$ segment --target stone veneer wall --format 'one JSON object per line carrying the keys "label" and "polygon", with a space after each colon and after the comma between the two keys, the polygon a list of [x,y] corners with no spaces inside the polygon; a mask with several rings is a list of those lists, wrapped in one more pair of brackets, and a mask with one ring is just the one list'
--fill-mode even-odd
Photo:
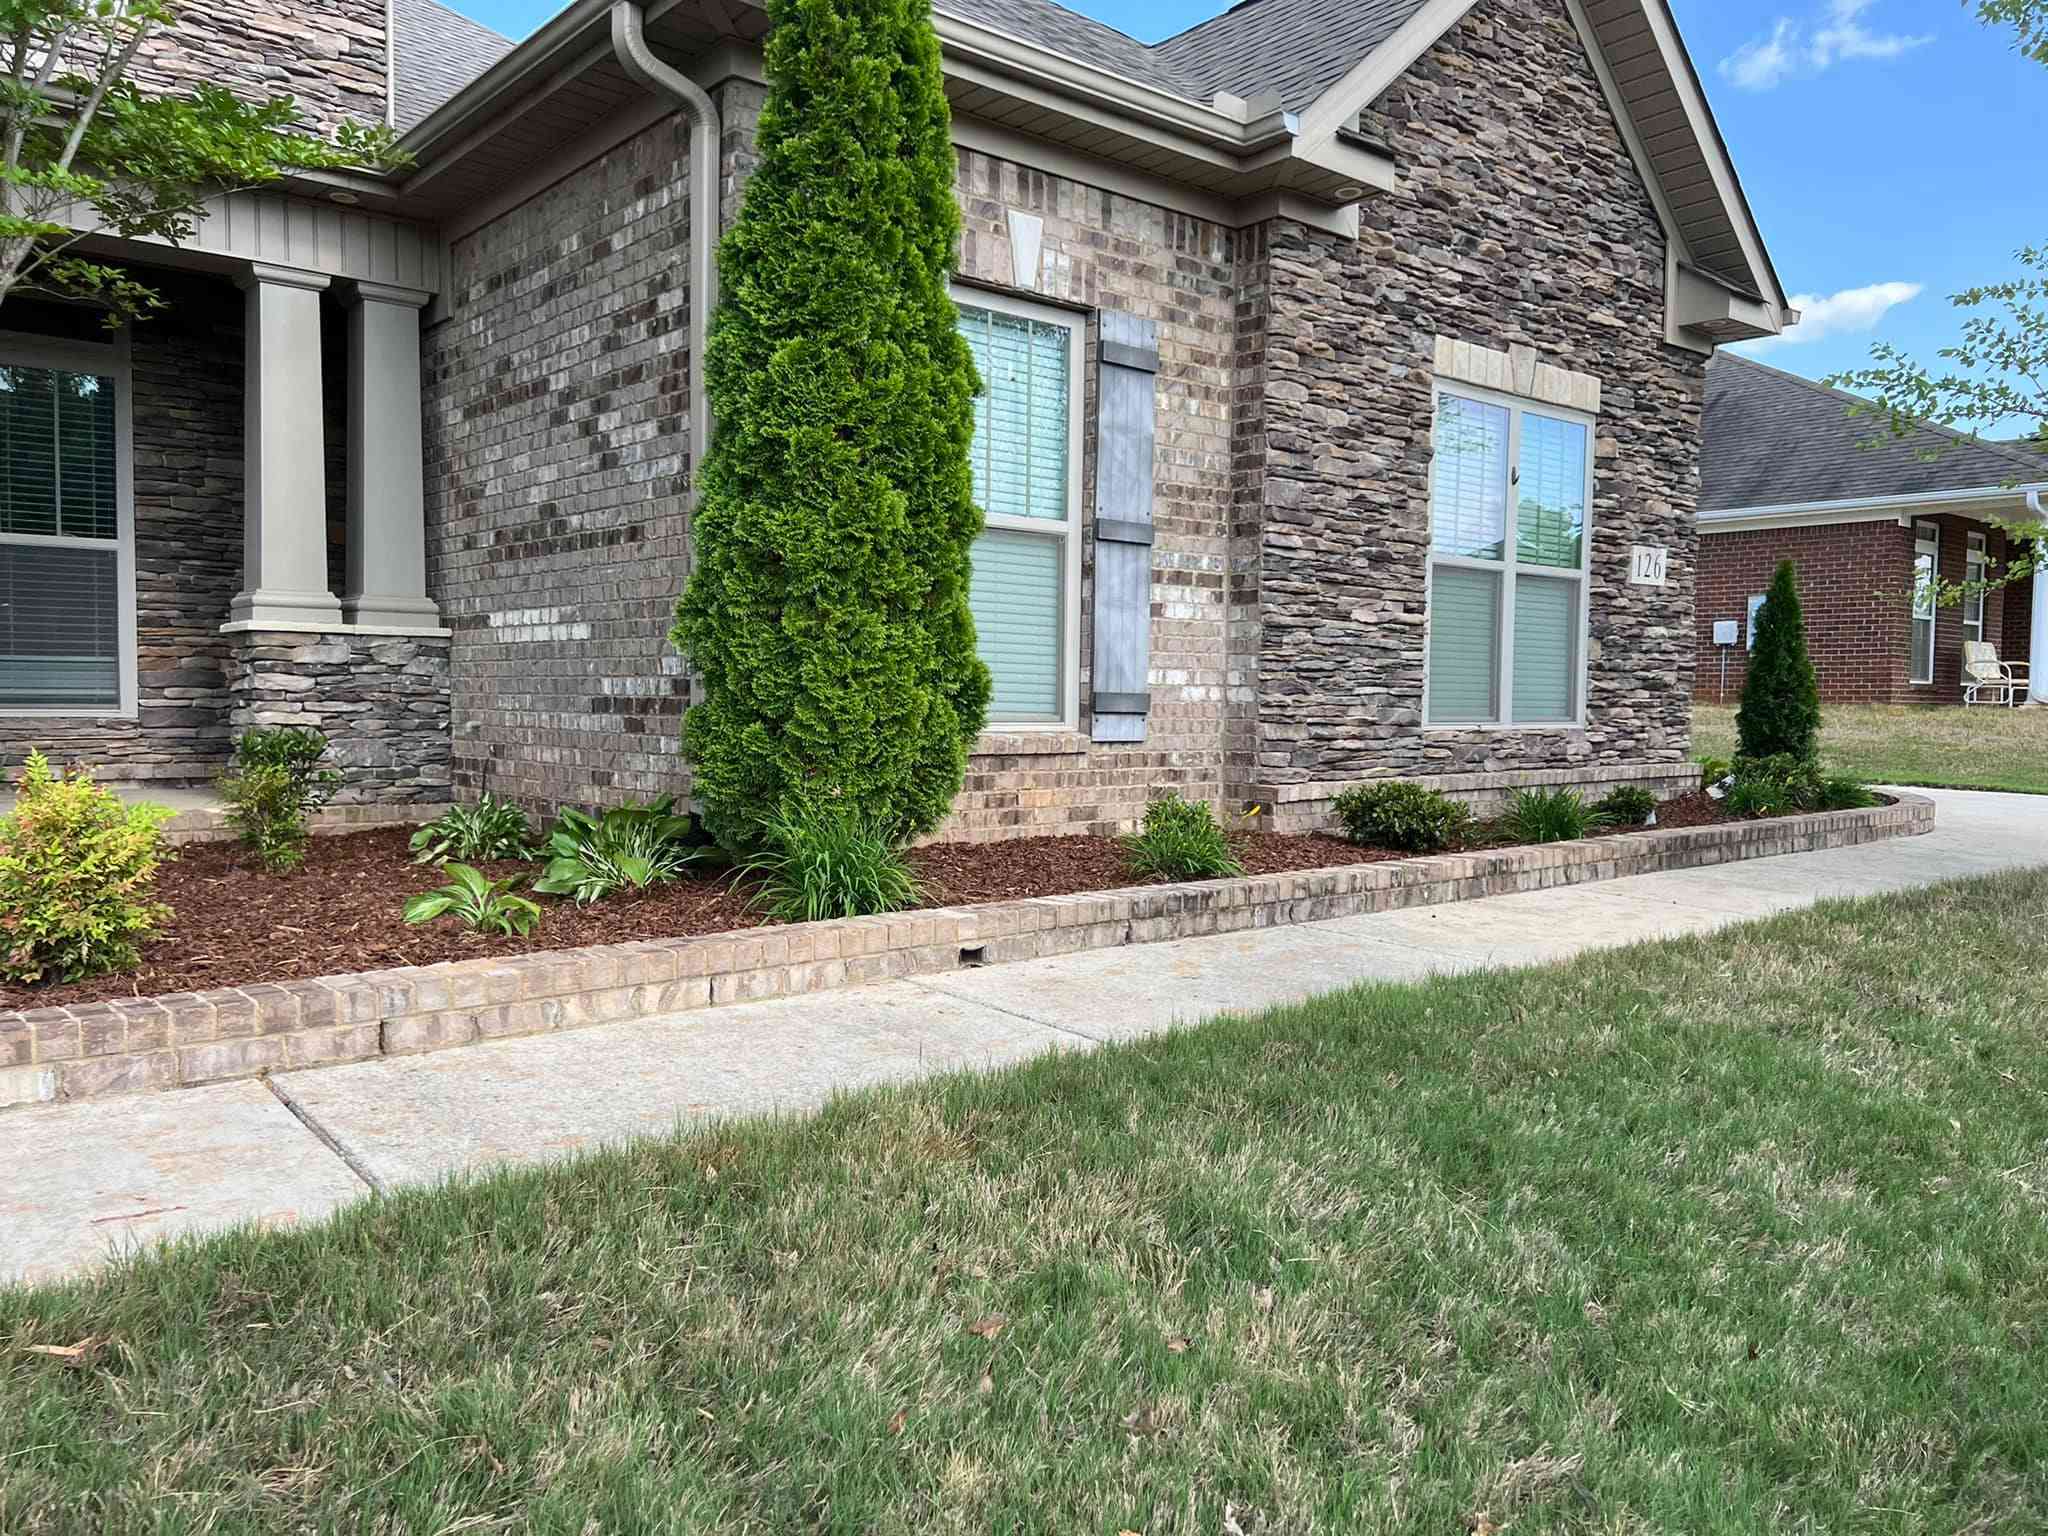
{"label": "stone veneer wall", "polygon": [[153,33],[129,70],[129,78],[148,90],[187,89],[198,83],[216,83],[250,99],[273,95],[291,95],[309,120],[329,129],[345,117],[380,123],[386,116],[386,0],[209,0],[180,8],[177,25]]}
{"label": "stone veneer wall", "polygon": [[[1356,242],[1280,220],[1272,227],[1265,346],[1263,521],[1254,571],[1249,552],[1238,585],[1258,603],[1257,736],[1252,788],[1360,778],[1683,761],[1689,749],[1696,488],[1705,357],[1665,344],[1662,331],[1665,240],[1566,8],[1549,0],[1485,0],[1363,115],[1363,130],[1388,144],[1403,176],[1398,191],[1366,201]],[[1439,336],[1496,350],[1532,347],[1541,363],[1598,376],[1604,388],[1595,445],[1588,725],[1579,730],[1422,729],[1434,349]],[[1631,544],[1664,545],[1672,555],[1668,588],[1632,588],[1625,583]]]}
{"label": "stone veneer wall", "polygon": [[229,636],[226,678],[234,732],[258,726],[315,728],[327,736],[333,760],[345,777],[335,802],[398,804],[447,801],[450,797],[450,646],[445,638],[328,631],[320,633],[241,630]]}
{"label": "stone veneer wall", "polygon": [[[217,632],[240,581],[242,554],[243,300],[230,282],[152,269],[147,278],[163,292],[169,307],[132,330],[137,596],[138,713],[136,718],[0,715],[0,767],[11,772],[31,748],[40,747],[56,760],[88,762],[107,780],[185,782],[212,778],[225,760],[228,738],[224,637]],[[23,300],[9,301],[9,327],[57,332],[84,322]]]}

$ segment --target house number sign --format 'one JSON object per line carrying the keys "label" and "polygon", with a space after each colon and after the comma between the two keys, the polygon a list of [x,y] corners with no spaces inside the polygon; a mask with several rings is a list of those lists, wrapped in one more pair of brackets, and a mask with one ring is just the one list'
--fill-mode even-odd
{"label": "house number sign", "polygon": [[1663,547],[1632,546],[1629,584],[1662,587],[1666,585],[1667,575],[1668,551]]}

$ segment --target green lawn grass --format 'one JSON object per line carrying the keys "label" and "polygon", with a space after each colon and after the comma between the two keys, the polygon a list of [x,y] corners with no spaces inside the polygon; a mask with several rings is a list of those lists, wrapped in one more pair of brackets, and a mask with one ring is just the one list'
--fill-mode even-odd
{"label": "green lawn grass", "polygon": [[[2048,793],[2048,709],[1920,708],[1885,706],[1824,706],[1821,756],[1830,771],[1854,776],[1866,782]],[[1696,703],[1693,718],[1695,755],[1699,757],[1731,758],[1735,748],[1734,708]]]}
{"label": "green lawn grass", "polygon": [[[809,1121],[763,1122],[363,1204],[312,1230],[218,1237],[62,1287],[0,1293],[0,1532],[465,1532],[1299,1532],[1534,1533],[2037,1532],[2048,1527],[2048,971],[2037,960],[2048,870],[1795,914],[1719,935],[1585,957],[1556,968],[1355,990],[1311,1004],[995,1074],[847,1098]],[[104,1340],[82,1368],[28,1349]]]}

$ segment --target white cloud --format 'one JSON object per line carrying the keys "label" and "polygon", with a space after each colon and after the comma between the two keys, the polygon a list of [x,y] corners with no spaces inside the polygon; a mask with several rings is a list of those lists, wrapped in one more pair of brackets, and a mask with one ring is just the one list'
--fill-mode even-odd
{"label": "white cloud", "polygon": [[1779,16],[1769,33],[1749,41],[1719,61],[1719,72],[1739,89],[1768,91],[1789,78],[1817,75],[1843,60],[1891,60],[1933,41],[1933,35],[1873,31],[1862,18],[1877,0],[1828,0],[1822,14],[1809,23]]}
{"label": "white cloud", "polygon": [[1830,295],[1797,294],[1790,299],[1792,307],[1802,312],[1799,324],[1781,336],[1762,339],[1743,348],[1752,354],[1780,346],[1808,344],[1840,334],[1873,331],[1891,309],[1917,298],[1923,291],[1923,284],[1893,281],[1842,290]]}

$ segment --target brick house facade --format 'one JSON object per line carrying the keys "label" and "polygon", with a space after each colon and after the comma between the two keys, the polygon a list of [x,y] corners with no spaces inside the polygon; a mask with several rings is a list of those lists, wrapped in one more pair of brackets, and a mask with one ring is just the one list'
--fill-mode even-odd
{"label": "brick house facade", "polygon": [[[1996,581],[2018,551],[2000,523],[2028,521],[2023,485],[2048,474],[2027,452],[1929,431],[1894,444],[1872,445],[1869,421],[1849,415],[1849,398],[1801,378],[1728,355],[1711,366],[1695,634],[1698,658],[1694,693],[1703,701],[1734,703],[1746,678],[1749,611],[1782,560],[1795,564],[1810,653],[1824,702],[1848,704],[1961,704],[1964,641],[1980,639],[1998,646],[2002,659],[2025,662],[2031,649],[2032,584]],[[1917,554],[1930,542],[1937,578],[1951,586],[1989,578],[1980,604],[1932,604],[1932,635],[1916,634],[1913,598]],[[1715,624],[1736,624],[1736,644],[1717,644]]]}
{"label": "brick house facade", "polygon": [[[943,837],[979,838],[1128,828],[1163,788],[1307,827],[1348,783],[1405,776],[1485,800],[1520,782],[1677,785],[1688,776],[1701,392],[1714,344],[1785,324],[1785,301],[1740,201],[1678,215],[1663,188],[1720,148],[1660,0],[1591,23],[1561,0],[1411,0],[1398,27],[1349,27],[1303,0],[1259,0],[1151,49],[1037,0],[940,0],[959,142],[960,301],[1042,316],[1077,348],[1078,499],[1063,556],[1077,571],[1059,664],[1075,701],[1062,718],[991,723]],[[206,778],[242,723],[305,720],[336,735],[356,799],[422,802],[489,791],[537,809],[687,791],[677,740],[690,682],[665,633],[688,567],[697,180],[687,74],[717,119],[717,217],[740,207],[761,99],[757,11],[718,29],[685,4],[644,22],[655,69],[574,7],[514,50],[453,29],[424,62],[406,51],[433,21],[428,0],[407,0],[392,36],[369,4],[347,29],[321,115],[388,103],[414,161],[386,187],[295,185],[266,196],[283,217],[212,220],[196,251],[135,253],[192,269],[176,327],[134,342],[136,665],[130,711],[119,717],[0,716],[0,754],[50,742],[126,778]],[[1440,401],[1454,397],[1523,431],[1559,434],[1586,476],[1568,563],[1532,568],[1514,543],[1477,580],[1499,597],[1470,644],[1433,628],[1431,572],[1487,565],[1443,544]],[[1107,740],[1095,687],[1099,561],[1130,520],[1097,516],[1099,397],[1108,317],[1141,327],[1155,349],[1142,677],[1134,734]],[[421,404],[417,478],[409,494],[376,412],[411,379]],[[248,1],[180,57],[233,57],[290,8]],[[1022,52],[1064,60],[1067,99],[1041,101],[980,64]],[[1457,665],[1498,709],[1452,714],[1431,687]],[[152,379],[181,347],[205,386],[175,403]],[[249,493],[279,440],[318,465]],[[1367,53],[1404,46],[1380,87],[1343,98]],[[1619,85],[1608,54],[1646,43],[1662,67]],[[1297,59],[1274,115],[1250,86],[1283,55]],[[1692,128],[1646,151],[1636,119],[1676,111]],[[1662,556],[1662,584],[1631,580],[1637,550]],[[1495,517],[1541,510],[1500,481]],[[417,314],[417,354],[389,323],[405,305]],[[318,427],[291,411],[316,386]]]}

